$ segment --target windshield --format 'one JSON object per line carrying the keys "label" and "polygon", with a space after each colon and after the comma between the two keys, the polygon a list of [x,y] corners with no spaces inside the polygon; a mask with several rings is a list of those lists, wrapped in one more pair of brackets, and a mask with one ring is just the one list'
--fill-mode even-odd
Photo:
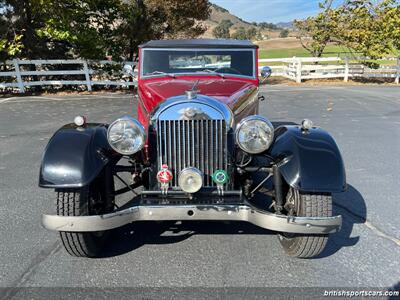
{"label": "windshield", "polygon": [[235,75],[239,76],[254,77],[254,50],[250,49],[241,50],[235,49],[203,49],[199,50],[175,49],[143,49],[142,58],[141,75],[145,77],[148,76],[157,76],[169,74],[201,73],[208,74],[213,73]]}

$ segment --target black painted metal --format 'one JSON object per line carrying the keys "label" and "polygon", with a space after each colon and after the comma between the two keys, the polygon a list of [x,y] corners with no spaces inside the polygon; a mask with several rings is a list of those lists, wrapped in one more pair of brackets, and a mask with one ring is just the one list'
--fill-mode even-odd
{"label": "black painted metal", "polygon": [[107,139],[107,129],[105,125],[101,124],[88,124],[83,127],[78,127],[74,124],[67,124],[58,130],[50,140],[44,152],[40,169],[39,186],[47,188],[76,188],[86,186],[92,182],[109,162],[114,160],[115,156],[115,152],[110,148]]}
{"label": "black painted metal", "polygon": [[275,164],[273,167],[273,179],[275,194],[275,209],[276,213],[280,214],[283,208],[283,199],[282,182],[282,178],[279,169]]}
{"label": "black painted metal", "polygon": [[344,165],[340,152],[333,138],[325,131],[319,128],[313,128],[304,132],[299,126],[281,126],[275,130],[275,140],[269,152],[278,163],[279,170],[285,180],[289,185],[302,191],[313,192],[343,192],[346,188],[346,181]]}
{"label": "black painted metal", "polygon": [[215,188],[209,187],[211,188],[203,188],[198,192],[190,195],[190,198],[186,192],[175,190],[168,190],[168,194],[164,194],[160,191],[151,191],[145,190],[141,192],[141,203],[144,205],[186,205],[209,204],[233,204],[235,205],[243,203],[244,199],[243,195],[242,190],[228,190],[223,192],[223,195],[218,192]]}
{"label": "black painted metal", "polygon": [[[217,190],[213,189],[208,189],[210,190],[197,192],[196,195],[205,196],[221,196],[218,192]],[[224,191],[224,196],[241,196],[243,191],[239,190],[232,190],[230,191]],[[142,191],[142,195],[162,196],[166,196],[160,191]],[[186,193],[182,191],[175,190],[171,190],[166,194],[171,195],[176,195],[187,196],[187,193]]]}
{"label": "black painted metal", "polygon": [[253,44],[251,41],[247,40],[222,39],[176,39],[174,40],[152,40],[143,44],[138,47],[143,48],[192,48],[203,48],[207,49],[212,48],[249,48],[251,49],[258,48],[258,45]]}

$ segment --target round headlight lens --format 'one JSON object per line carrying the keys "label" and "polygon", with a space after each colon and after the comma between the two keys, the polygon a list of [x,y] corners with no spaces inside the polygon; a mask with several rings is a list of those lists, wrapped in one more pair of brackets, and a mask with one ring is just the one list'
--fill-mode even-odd
{"label": "round headlight lens", "polygon": [[203,176],[200,170],[196,169],[198,168],[189,167],[182,170],[179,175],[178,182],[179,185],[181,189],[187,193],[194,193],[200,190],[203,184]]}
{"label": "round headlight lens", "polygon": [[128,116],[125,116],[115,121],[109,126],[107,134],[108,141],[111,147],[116,151],[121,154],[126,155],[131,155],[139,151],[143,148],[146,139],[145,130],[143,126],[136,120]]}
{"label": "round headlight lens", "polygon": [[259,116],[249,116],[241,121],[237,127],[236,132],[236,141],[239,147],[245,152],[253,154],[257,154],[267,150],[270,146],[273,140],[274,136],[274,130],[273,126],[270,121],[263,117]]}

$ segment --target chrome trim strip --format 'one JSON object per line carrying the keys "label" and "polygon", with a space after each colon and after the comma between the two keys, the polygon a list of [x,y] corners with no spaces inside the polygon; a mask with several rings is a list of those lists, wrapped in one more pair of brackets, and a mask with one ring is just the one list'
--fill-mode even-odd
{"label": "chrome trim strip", "polygon": [[[177,122],[179,127],[178,128],[178,135],[179,133],[178,140],[178,153],[180,154],[179,156],[179,170],[183,169],[182,162],[181,164],[182,159],[182,155],[181,154],[182,154],[181,141],[181,121],[178,120]],[[175,177],[175,186],[177,186],[177,183],[176,178],[178,177]]]}
{"label": "chrome trim strip", "polygon": [[259,106],[259,102],[260,102],[258,97],[259,95],[259,88],[257,87],[252,90],[248,90],[245,92],[249,94],[246,96],[248,100],[244,102],[238,107],[236,108],[234,113],[236,117],[238,115],[239,115],[248,107],[254,104],[254,103],[258,103],[257,107]]}
{"label": "chrome trim strip", "polygon": [[[215,76],[219,79],[221,77],[216,74],[212,73],[208,73],[188,72],[182,72],[177,73],[166,73],[168,74],[172,74],[176,76],[188,76],[205,77],[209,78],[211,76]],[[224,73],[217,73],[225,76],[224,80],[225,79],[229,79],[229,77],[236,78],[251,79],[253,80],[257,78],[250,76],[236,74]],[[171,78],[167,75],[163,74],[157,74],[153,75],[143,76],[140,78],[144,79],[159,78],[167,77],[165,78]]]}
{"label": "chrome trim strip", "polygon": [[[199,169],[203,170],[203,173],[205,170],[205,161],[204,140],[205,139],[204,134],[204,120],[200,120],[201,124],[201,133],[200,142],[201,150],[199,151],[201,154],[200,158],[201,164],[201,168]],[[206,179],[205,182],[207,183]]]}
{"label": "chrome trim strip", "polygon": [[[206,154],[204,159],[205,163],[206,174],[209,174],[210,170],[209,169],[209,141],[208,137],[209,133],[209,122],[206,121],[206,136],[205,141],[206,139],[206,145],[205,152]],[[207,184],[208,186],[212,185],[210,183],[209,176],[207,180]]]}
{"label": "chrome trim strip", "polygon": [[222,144],[218,143],[220,142],[220,137],[219,126],[220,120],[216,120],[218,121],[215,123],[216,128],[215,129],[215,141],[216,145],[215,150],[215,165],[214,170],[215,170],[219,169],[219,165],[220,159],[219,154],[219,150],[222,149]]}
{"label": "chrome trim strip", "polygon": [[191,165],[196,167],[195,150],[195,120],[191,120],[192,128],[192,161]]}
{"label": "chrome trim strip", "polygon": [[[176,157],[177,157],[176,153],[173,155],[174,159],[174,172],[175,186],[177,185],[176,181],[177,175],[177,162]],[[176,139],[177,141],[176,134],[176,123],[180,121],[178,121],[174,120],[173,122],[174,134],[174,139],[173,137],[174,143],[174,150],[175,152],[177,148],[176,145]],[[180,153],[179,151],[178,153]]]}
{"label": "chrome trim strip", "polygon": [[[215,133],[214,132],[214,122],[211,122],[210,125],[211,129],[210,135],[211,139],[210,141],[211,147],[209,148],[210,154],[210,174],[210,178],[214,171],[214,145],[215,147],[214,137]],[[210,186],[214,186],[213,182],[211,179]]]}
{"label": "chrome trim strip", "polygon": [[171,120],[169,120],[168,123],[168,156],[169,154],[168,163],[168,167],[171,168],[172,162],[172,146],[171,137],[172,133],[171,128]]}
{"label": "chrome trim strip", "polygon": [[[220,160],[220,164],[219,169],[223,169],[224,155],[226,152],[228,147],[227,142],[227,136],[225,132],[225,135],[223,131],[222,120],[220,123],[220,139],[221,137],[220,143],[221,147],[220,148],[220,154],[219,156]],[[223,139],[225,139],[225,148],[222,147],[223,143]]]}
{"label": "chrome trim strip", "polygon": [[197,120],[199,121],[196,121],[197,126],[196,131],[196,150],[197,155],[196,162],[196,168],[200,169],[200,121],[202,120]]}
{"label": "chrome trim strip", "polygon": [[164,157],[164,152],[165,154],[165,160],[162,162],[168,164],[168,152],[167,154],[168,149],[166,133],[167,131],[167,125],[164,121],[162,124],[163,130],[163,135],[164,145],[166,149],[167,150],[162,152],[162,156]]}
{"label": "chrome trim strip", "polygon": [[186,139],[185,122],[187,121],[183,120],[182,122],[183,132],[183,152],[180,153],[183,154],[183,164],[182,169],[187,167],[186,162]]}
{"label": "chrome trim strip", "polygon": [[162,123],[158,122],[157,127],[157,133],[158,139],[157,137],[158,147],[156,148],[160,149],[159,156],[159,170],[160,170],[163,163],[162,152],[163,154],[162,147],[162,141],[161,128],[161,124]]}
{"label": "chrome trim strip", "polygon": [[188,121],[185,121],[187,126],[187,137],[186,137],[188,149],[187,147],[187,166],[190,167],[192,166],[191,157],[192,157],[191,152],[191,148],[192,150],[190,135],[191,135],[190,130],[190,120],[186,120]]}
{"label": "chrome trim strip", "polygon": [[283,232],[306,234],[326,234],[336,232],[340,230],[342,223],[342,219],[341,215],[330,217],[290,217],[283,215],[277,215],[272,213],[259,210],[248,204],[244,205],[193,205],[171,206],[133,206],[123,210],[103,215],[83,216],[74,216],[42,215],[42,224],[46,229],[58,231],[75,232],[88,232],[108,230],[119,227],[137,221],[175,221],[196,220],[231,221],[245,221],[266,229]]}

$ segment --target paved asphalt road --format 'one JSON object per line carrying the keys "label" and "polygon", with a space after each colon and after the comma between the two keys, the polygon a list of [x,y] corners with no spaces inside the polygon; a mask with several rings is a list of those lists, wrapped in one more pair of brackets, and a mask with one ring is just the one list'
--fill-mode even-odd
{"label": "paved asphalt road", "polygon": [[82,259],[70,257],[63,249],[56,233],[47,231],[40,226],[40,213],[53,211],[55,192],[37,188],[39,166],[43,149],[55,130],[79,114],[87,115],[90,122],[109,122],[124,114],[135,114],[136,101],[131,94],[109,94],[90,96],[60,96],[0,98],[0,286],[100,286],[208,286],[212,287],[231,286],[323,286],[362,287],[369,286],[388,287],[400,284],[400,200],[399,196],[400,144],[400,87],[294,87],[273,86],[262,88],[267,100],[261,104],[261,113],[274,121],[300,122],[305,116],[327,130],[334,136],[342,152],[346,166],[349,191],[335,196],[335,212],[344,215],[343,231],[333,235],[326,250],[318,259],[304,260],[286,257],[274,233],[241,223],[216,223],[132,225],[116,230],[105,259]]}

